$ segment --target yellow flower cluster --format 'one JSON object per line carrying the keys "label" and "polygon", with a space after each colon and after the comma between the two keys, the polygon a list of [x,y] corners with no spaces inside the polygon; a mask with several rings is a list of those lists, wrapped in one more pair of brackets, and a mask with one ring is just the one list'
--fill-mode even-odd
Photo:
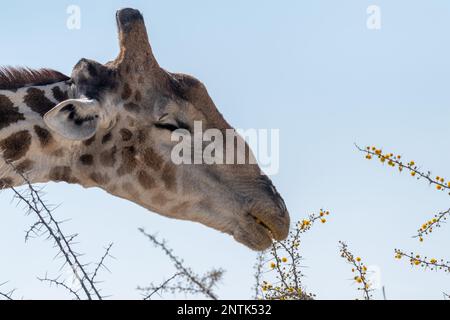
{"label": "yellow flower cluster", "polygon": [[390,166],[394,167],[397,165],[399,165],[399,170],[402,171],[402,166],[398,164],[400,163],[401,155],[396,155],[396,156],[392,153],[384,153],[383,155],[382,149],[379,149],[375,147],[369,147],[369,146],[365,148],[367,149],[366,159],[371,160],[373,156],[377,156],[380,161],[380,162],[385,163],[385,162]]}
{"label": "yellow flower cluster", "polygon": [[417,236],[422,243],[423,240],[423,236],[433,232],[433,229],[441,227],[441,225],[442,221],[446,221],[448,217],[450,214],[450,209],[446,210],[437,214],[431,219],[424,223],[422,225],[417,231],[417,233],[416,238]]}
{"label": "yellow flower cluster", "polygon": [[[263,281],[263,284],[261,288],[263,292],[268,292],[271,296],[272,297],[276,297],[278,301],[279,300],[287,300],[291,298],[293,296],[301,296],[304,294],[303,292],[301,288],[290,287],[282,288],[281,286],[277,285],[275,286],[266,281]],[[308,296],[308,294],[305,294],[306,295]]]}
{"label": "yellow flower cluster", "polygon": [[[278,265],[274,262],[270,262],[269,265],[271,269],[275,269],[277,266]],[[282,257],[279,261],[283,263],[287,263],[288,261],[289,260],[285,257]]]}
{"label": "yellow flower cluster", "polygon": [[420,255],[412,253],[411,254],[407,254],[403,252],[400,250],[396,249],[395,252],[395,258],[400,260],[403,256],[404,257],[408,258],[411,265],[414,266],[418,266],[422,267],[426,269],[435,270],[440,270],[446,272],[450,272],[450,262],[448,261],[446,262],[442,259],[439,261],[435,258],[428,259],[427,257],[421,257]]}
{"label": "yellow flower cluster", "polygon": [[330,212],[325,210],[321,209],[319,213],[320,214],[313,214],[309,216],[309,218],[303,220],[298,222],[297,227],[302,231],[300,232],[304,232],[310,229],[312,225],[315,221],[320,220],[321,223],[325,223],[327,222],[326,215],[327,217],[330,213]]}
{"label": "yellow flower cluster", "polygon": [[345,258],[352,266],[351,273],[356,273],[353,279],[360,287],[357,288],[363,292],[364,299],[369,300],[371,299],[371,291],[373,290],[369,281],[367,278],[367,269],[366,265],[362,261],[361,256],[354,257],[352,253],[348,249],[347,245],[343,242],[340,242],[340,247],[341,257]]}
{"label": "yellow flower cluster", "polygon": [[321,218],[322,219],[320,219],[322,223],[326,223],[327,220],[326,220],[325,216],[328,215],[329,215],[329,211],[324,211],[321,209],[319,214]]}
{"label": "yellow flower cluster", "polygon": [[[256,290],[263,299],[274,300],[307,300],[315,298],[314,294],[305,292],[302,285],[302,259],[299,248],[300,246],[301,235],[309,230],[317,222],[326,223],[326,218],[331,212],[324,210],[320,210],[320,212],[312,214],[296,223],[294,228],[290,231],[287,239],[280,241],[274,241],[270,251],[261,253],[260,257],[255,267],[256,272],[255,277],[257,280]],[[267,265],[270,270],[265,270]]]}
{"label": "yellow flower cluster", "polygon": [[446,181],[446,179],[440,176],[433,178],[429,172],[420,172],[415,162],[416,161],[402,162],[402,155],[395,155],[392,153],[383,153],[382,149],[374,146],[368,146],[364,149],[362,149],[357,146],[358,149],[366,154],[365,158],[370,160],[374,157],[377,157],[381,163],[386,163],[392,167],[397,167],[400,172],[401,172],[405,169],[409,171],[412,177],[418,176],[419,178],[423,178],[427,180],[434,185],[437,190],[442,191],[446,190],[449,191],[450,189],[450,181]]}

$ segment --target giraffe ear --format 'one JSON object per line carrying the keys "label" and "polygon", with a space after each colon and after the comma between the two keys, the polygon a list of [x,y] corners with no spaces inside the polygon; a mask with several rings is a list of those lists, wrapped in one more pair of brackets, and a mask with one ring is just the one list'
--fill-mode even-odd
{"label": "giraffe ear", "polygon": [[100,124],[100,120],[102,117],[102,111],[97,100],[84,99],[72,99],[66,100],[58,104],[44,115],[44,122],[51,130],[68,139],[77,141],[86,140],[94,136]]}

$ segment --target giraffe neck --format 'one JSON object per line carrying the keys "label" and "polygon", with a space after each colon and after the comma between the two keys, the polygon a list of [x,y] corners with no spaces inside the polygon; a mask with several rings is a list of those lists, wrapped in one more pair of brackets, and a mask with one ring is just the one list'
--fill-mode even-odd
{"label": "giraffe neck", "polygon": [[49,85],[24,87],[13,90],[0,90],[0,189],[15,186],[21,185],[25,182],[21,174],[33,183],[46,182],[52,180],[66,180],[70,181],[70,173],[71,157],[69,151],[71,146],[69,142],[62,142],[54,137],[43,121],[43,115],[58,103],[68,98],[69,87],[66,82],[58,82]]}

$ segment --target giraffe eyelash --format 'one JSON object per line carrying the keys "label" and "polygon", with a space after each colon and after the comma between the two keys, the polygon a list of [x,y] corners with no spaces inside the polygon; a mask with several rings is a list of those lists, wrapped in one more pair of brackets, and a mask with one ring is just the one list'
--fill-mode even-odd
{"label": "giraffe eyelash", "polygon": [[156,123],[155,126],[156,127],[160,129],[167,130],[171,131],[172,132],[179,129],[183,129],[189,131],[190,133],[190,126],[185,123],[181,121],[176,121],[176,124],[170,123]]}

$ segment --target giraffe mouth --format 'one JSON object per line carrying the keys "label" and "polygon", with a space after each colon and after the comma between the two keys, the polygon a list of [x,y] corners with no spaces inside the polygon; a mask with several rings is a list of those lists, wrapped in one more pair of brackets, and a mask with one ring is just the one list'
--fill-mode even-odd
{"label": "giraffe mouth", "polygon": [[235,240],[245,245],[251,249],[258,251],[262,251],[267,249],[272,246],[274,239],[280,239],[282,236],[281,232],[277,232],[277,227],[271,225],[270,217],[262,221],[259,212],[258,215],[248,212],[247,212],[244,219],[238,224],[232,233]]}
{"label": "giraffe mouth", "polygon": [[257,225],[259,225],[263,227],[271,239],[275,239],[274,233],[273,232],[271,228],[265,223],[257,217],[249,213],[249,215]]}

